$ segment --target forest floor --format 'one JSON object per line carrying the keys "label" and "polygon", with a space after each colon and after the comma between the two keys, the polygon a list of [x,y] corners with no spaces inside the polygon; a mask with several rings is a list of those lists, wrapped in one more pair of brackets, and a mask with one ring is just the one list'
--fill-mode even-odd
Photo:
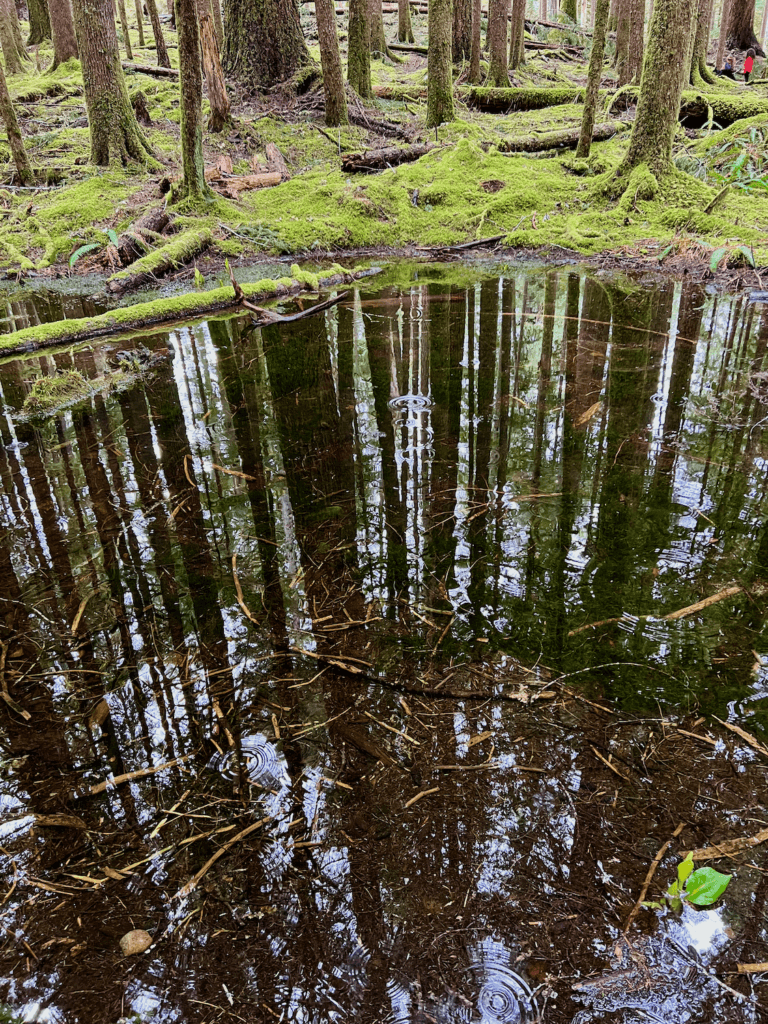
{"label": "forest floor", "polygon": [[[660,182],[641,176],[622,195],[611,190],[612,176],[626,148],[634,108],[611,110],[617,83],[607,58],[596,122],[615,122],[616,135],[593,145],[589,160],[576,160],[570,148],[515,155],[501,151],[512,141],[580,126],[587,57],[572,46],[589,40],[574,32],[540,29],[537,39],[562,48],[527,51],[525,66],[511,74],[510,103],[552,105],[509,113],[483,112],[458,75],[455,122],[426,130],[426,56],[414,51],[373,63],[375,100],[364,105],[350,93],[351,126],[330,131],[324,127],[322,85],[318,78],[302,96],[280,89],[267,96],[250,96],[229,82],[233,119],[222,134],[204,133],[205,164],[217,174],[215,199],[201,208],[175,210],[169,234],[192,228],[210,232],[211,240],[180,273],[220,276],[225,260],[238,264],[281,259],[378,258],[384,255],[447,255],[449,247],[491,238],[498,250],[525,250],[557,259],[584,257],[679,272],[735,274],[760,288],[760,268],[768,266],[768,186],[765,141],[768,136],[768,84],[759,61],[755,85],[725,84],[685,93],[687,116],[675,140],[675,172]],[[34,168],[45,185],[31,190],[15,187],[8,147],[0,141],[0,268],[7,278],[116,272],[121,266],[113,241],[143,214],[166,203],[168,184],[180,175],[178,79],[128,71],[129,91],[144,93],[152,124],[144,128],[164,169],[160,172],[139,166],[98,169],[89,164],[89,136],[79,63],[71,62],[50,73],[51,52],[45,44],[33,54],[33,71],[8,79]],[[430,142],[435,147],[419,159],[372,175],[343,171],[340,158],[352,152]],[[271,169],[266,146],[276,144],[287,164],[286,180],[276,186],[235,193],[232,178]],[[319,60],[313,9],[304,5],[301,16],[312,56]],[[135,65],[152,65],[155,50],[140,47],[134,31],[132,38]],[[412,15],[417,47],[426,40],[426,15]],[[387,39],[396,39],[395,14],[384,15]],[[164,25],[172,61],[178,57],[174,33]],[[338,19],[343,52],[346,44],[345,24]]]}

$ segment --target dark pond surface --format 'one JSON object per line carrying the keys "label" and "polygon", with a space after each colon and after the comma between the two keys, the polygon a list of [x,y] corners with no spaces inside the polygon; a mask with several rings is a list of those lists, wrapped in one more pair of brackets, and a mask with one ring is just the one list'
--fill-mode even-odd
{"label": "dark pond surface", "polygon": [[[736,970],[767,961],[768,843],[728,847],[712,865],[735,876],[715,907],[676,914],[634,909],[659,850],[647,898],[659,899],[685,850],[760,835],[767,827],[768,720],[767,307],[744,296],[718,297],[696,285],[510,267],[493,275],[419,266],[387,286],[373,280],[329,312],[286,328],[254,329],[246,319],[224,319],[134,339],[7,362],[1,366],[0,647],[0,1019],[112,1024],[118,1021],[605,1022],[759,1021],[768,1018],[767,973]],[[126,348],[152,367],[140,383],[39,422],[18,415],[36,377],[74,368],[91,379],[109,372]],[[144,953],[123,956],[119,939],[138,928],[154,940]],[[6,306],[16,320],[44,315],[21,300]]]}

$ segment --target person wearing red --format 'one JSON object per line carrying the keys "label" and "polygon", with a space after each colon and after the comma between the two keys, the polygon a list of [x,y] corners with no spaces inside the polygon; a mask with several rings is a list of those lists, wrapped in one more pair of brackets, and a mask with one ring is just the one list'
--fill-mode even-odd
{"label": "person wearing red", "polygon": [[751,48],[747,51],[747,55],[745,59],[743,68],[745,84],[748,84],[750,79],[754,64],[755,50]]}

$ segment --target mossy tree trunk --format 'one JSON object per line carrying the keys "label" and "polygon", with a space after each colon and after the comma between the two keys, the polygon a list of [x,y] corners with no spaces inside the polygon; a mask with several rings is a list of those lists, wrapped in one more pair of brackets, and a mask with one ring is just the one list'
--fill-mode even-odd
{"label": "mossy tree trunk", "polygon": [[571,21],[576,22],[577,20],[577,4],[576,0],[561,0],[560,9]]}
{"label": "mossy tree trunk", "polygon": [[27,156],[15,111],[11,99],[2,65],[0,65],[0,117],[5,126],[14,162],[22,185],[31,185],[33,181],[33,175],[31,166]]}
{"label": "mossy tree trunk", "polygon": [[722,70],[724,61],[728,23],[730,15],[730,10],[733,0],[722,0],[720,29],[719,31],[716,61],[716,70]]}
{"label": "mossy tree trunk", "polygon": [[37,45],[46,39],[51,39],[51,24],[48,6],[45,0],[27,0],[27,4],[29,16],[30,32],[27,42],[28,46]]}
{"label": "mossy tree trunk", "polygon": [[123,44],[127,60],[132,61],[133,55],[131,46],[125,0],[117,0],[117,5],[123,37]]}
{"label": "mossy tree trunk", "polygon": [[687,62],[669,59],[672,53],[687,53],[690,37],[698,8],[695,0],[655,0],[646,55],[644,61],[638,105],[627,154],[617,173],[620,178],[645,164],[654,176],[659,177],[669,172],[672,166],[672,146],[677,123],[683,86],[688,70]]}
{"label": "mossy tree trunk", "polygon": [[411,20],[409,0],[398,0],[398,42],[414,43],[414,37]]}
{"label": "mossy tree trunk", "polygon": [[349,0],[348,51],[348,64],[347,75],[350,86],[361,98],[368,99],[372,97],[370,46],[370,11],[368,0]]}
{"label": "mossy tree trunk", "polygon": [[14,24],[19,25],[13,0],[0,0],[0,43],[5,63],[5,71],[9,76],[24,72],[24,62],[28,56],[23,46],[14,29]]}
{"label": "mossy tree trunk", "polygon": [[629,0],[629,38],[625,74],[627,82],[635,80],[639,82],[641,77],[644,51],[645,0]]}
{"label": "mossy tree trunk", "polygon": [[526,0],[512,0],[511,36],[510,41],[509,66],[513,71],[525,63],[525,50],[524,41]]}
{"label": "mossy tree trunk", "polygon": [[79,54],[81,59],[86,105],[90,129],[92,164],[106,166],[116,159],[125,164],[132,160],[145,161],[152,157],[152,152],[138,125],[128,94],[119,54],[112,0],[74,0],[73,7]]}
{"label": "mossy tree trunk", "polygon": [[315,8],[325,97],[325,122],[327,126],[333,127],[348,124],[348,116],[335,14],[335,0],[316,0]]}
{"label": "mossy tree trunk", "polygon": [[171,64],[162,30],[159,14],[155,0],[145,0],[155,41],[158,66],[170,68]]}
{"label": "mossy tree trunk", "polygon": [[213,14],[215,28],[220,52],[222,51],[224,42],[224,31],[220,0],[211,0],[211,6]]}
{"label": "mossy tree trunk", "polygon": [[707,59],[709,44],[711,14],[714,4],[714,0],[698,0],[698,10],[695,35],[692,49],[689,80],[692,85],[702,87],[718,84],[718,80],[707,66]]}
{"label": "mossy tree trunk", "polygon": [[78,56],[78,51],[71,5],[70,0],[48,0],[51,22],[54,53],[53,69],[68,60]]}
{"label": "mossy tree trunk", "polygon": [[[452,19],[451,0],[429,0],[428,23],[427,115],[426,122],[427,127],[435,127],[442,123],[454,120],[452,69]],[[505,47],[506,51],[506,24],[505,26]]]}
{"label": "mossy tree trunk", "polygon": [[142,0],[135,0],[135,8],[139,46],[144,49],[146,43],[145,39],[143,21],[143,7]]}
{"label": "mossy tree trunk", "polygon": [[391,56],[388,49],[384,29],[382,0],[369,0],[370,34],[370,51],[373,56],[378,59],[382,59],[387,56]]}
{"label": "mossy tree trunk", "polygon": [[481,0],[472,0],[471,37],[470,68],[468,77],[470,82],[474,84],[478,83],[480,79],[481,35]]}
{"label": "mossy tree trunk", "polygon": [[198,15],[203,65],[206,82],[206,88],[210,106],[210,114],[208,129],[213,132],[220,132],[229,121],[231,109],[223,73],[221,66],[219,52],[212,15],[207,12]]}
{"label": "mossy tree trunk", "polygon": [[470,59],[471,53],[472,0],[453,0],[453,15],[452,45],[453,59],[455,63]]}
{"label": "mossy tree trunk", "polygon": [[765,56],[754,31],[754,27],[756,0],[732,0],[728,22],[727,37],[727,45],[735,49],[742,50],[754,48],[758,56]]}
{"label": "mossy tree trunk", "polygon": [[507,34],[509,6],[509,0],[489,0],[488,33],[489,59],[489,70],[487,82],[488,86],[498,88],[509,88]]}
{"label": "mossy tree trunk", "polygon": [[185,199],[194,202],[209,197],[210,191],[205,180],[202,140],[202,78],[201,47],[196,0],[176,0],[176,19],[179,51],[181,130],[183,180],[174,192],[174,200]]}
{"label": "mossy tree trunk", "polygon": [[12,28],[16,44],[24,60],[31,60],[31,59],[25,48],[24,41],[22,35],[20,22],[15,0],[10,0],[8,7],[11,17]]}
{"label": "mossy tree trunk", "polygon": [[616,7],[616,36],[615,65],[618,77],[618,83],[620,87],[628,82],[627,73],[629,54],[630,22],[630,0],[617,0]]}
{"label": "mossy tree trunk", "polygon": [[289,79],[302,67],[309,62],[309,54],[302,32],[296,0],[226,0],[224,13],[225,35],[222,64],[226,73],[248,87],[266,89]]}
{"label": "mossy tree trunk", "polygon": [[591,52],[587,78],[587,83],[580,137],[576,152],[576,157],[586,159],[590,153],[600,83],[602,75],[605,49],[605,40],[611,0],[597,0]]}

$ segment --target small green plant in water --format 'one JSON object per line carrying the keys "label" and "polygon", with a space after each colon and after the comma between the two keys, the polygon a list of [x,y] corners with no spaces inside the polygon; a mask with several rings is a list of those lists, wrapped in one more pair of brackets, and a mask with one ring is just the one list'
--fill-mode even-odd
{"label": "small green plant in water", "polygon": [[732,876],[721,873],[710,867],[703,867],[694,870],[694,862],[690,854],[677,866],[677,878],[659,901],[647,901],[642,904],[647,908],[662,909],[668,907],[674,911],[680,911],[685,902],[698,907],[707,907],[713,905],[723,894],[728,886]]}

